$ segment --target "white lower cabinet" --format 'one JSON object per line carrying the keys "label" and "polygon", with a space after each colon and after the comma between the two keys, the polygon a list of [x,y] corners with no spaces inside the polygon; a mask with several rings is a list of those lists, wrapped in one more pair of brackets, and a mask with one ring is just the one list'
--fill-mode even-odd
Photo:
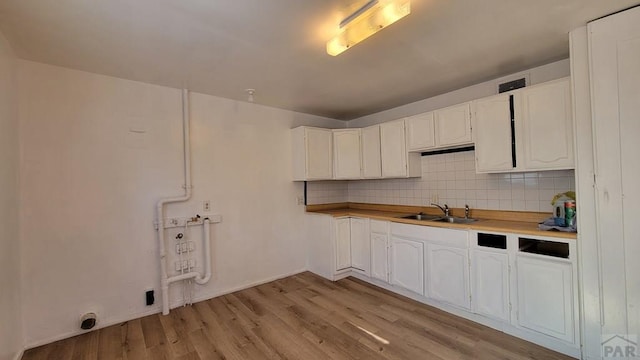
{"label": "white lower cabinet", "polygon": [[371,259],[371,277],[385,282],[389,282],[389,237],[388,230],[389,224],[387,222],[371,220],[370,225],[371,232],[370,233]]}
{"label": "white lower cabinet", "polygon": [[413,239],[392,234],[390,247],[391,251],[390,261],[391,265],[390,283],[401,287],[419,294],[424,294],[424,259],[423,255],[424,249],[424,243]]}
{"label": "white lower cabinet", "polygon": [[472,297],[473,311],[484,316],[501,320],[506,322],[510,321],[509,282],[509,257],[507,253],[487,250],[475,249],[471,251]]}
{"label": "white lower cabinet", "polygon": [[466,309],[470,309],[469,274],[469,258],[467,249],[458,248],[428,243],[426,251],[427,261],[426,273],[428,286],[427,297]]}
{"label": "white lower cabinet", "polygon": [[574,317],[574,283],[572,273],[572,266],[570,262],[561,260],[555,261],[545,258],[522,255],[518,255],[516,260],[517,266],[517,282],[518,304],[517,319],[520,326],[570,342],[574,342],[574,332],[575,328]]}
{"label": "white lower cabinet", "polygon": [[335,218],[335,273],[350,269],[369,275],[370,271],[370,256],[369,225],[369,219],[365,218]]}
{"label": "white lower cabinet", "polygon": [[368,225],[369,220],[364,218],[350,218],[350,233],[351,239],[350,243],[351,249],[351,267],[364,273],[369,275],[370,267],[370,245]]}
{"label": "white lower cabinet", "polygon": [[339,271],[347,269],[351,267],[351,225],[350,218],[339,218],[335,220],[335,226],[336,230],[335,235],[335,271]]}
{"label": "white lower cabinet", "polygon": [[415,294],[414,299],[470,319],[574,357],[580,356],[577,287],[577,265],[575,241],[550,237],[492,233],[406,224],[352,217],[334,218],[335,271],[332,280],[355,274],[389,290],[408,295],[405,289]]}

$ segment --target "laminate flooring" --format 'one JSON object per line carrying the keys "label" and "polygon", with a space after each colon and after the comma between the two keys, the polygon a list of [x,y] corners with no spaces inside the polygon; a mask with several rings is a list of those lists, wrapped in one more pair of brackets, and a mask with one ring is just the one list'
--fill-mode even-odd
{"label": "laminate flooring", "polygon": [[173,309],[168,316],[157,314],[115,325],[26,351],[22,360],[61,359],[263,359],[503,359],[507,360],[542,359],[567,359],[571,358],[525,341],[392,293],[352,278],[332,282],[307,272],[198,303],[192,306]]}

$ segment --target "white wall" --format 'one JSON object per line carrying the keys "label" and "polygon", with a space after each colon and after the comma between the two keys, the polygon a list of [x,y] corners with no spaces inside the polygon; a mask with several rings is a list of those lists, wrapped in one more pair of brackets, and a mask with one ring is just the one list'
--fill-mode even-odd
{"label": "white wall", "polygon": [[488,81],[440,95],[373,114],[349,121],[347,126],[350,128],[364,127],[375,124],[442,108],[464,102],[482,98],[497,94],[497,85],[506,81],[514,80],[522,77],[526,75],[529,79],[528,85],[541,83],[569,76],[570,74],[570,68],[569,59],[559,61],[493,80]]}
{"label": "white wall", "polygon": [[[26,342],[30,347],[78,333],[78,318],[86,311],[97,311],[100,327],[159,310],[159,301],[152,308],[144,305],[144,289],[155,288],[159,300],[159,268],[156,232],[153,227],[155,202],[161,197],[181,194],[183,190],[181,104],[179,90],[24,61],[19,61],[22,193],[21,224],[23,252],[22,289]],[[207,286],[197,288],[196,298],[203,299],[238,288],[300,271],[305,268],[305,245],[300,236],[304,208],[296,204],[296,196],[302,195],[302,185],[291,181],[291,147],[289,128],[301,125],[344,127],[343,122],[199,94],[191,94],[193,176],[193,200],[185,204],[168,206],[166,216],[192,216],[202,212],[202,200],[211,200],[213,212],[223,215],[223,222],[213,226],[214,278]],[[171,295],[174,306],[181,298],[180,288],[174,288]],[[176,229],[167,232],[169,249]],[[197,228],[190,232],[194,240],[199,240]]]}
{"label": "white wall", "polygon": [[0,360],[14,359],[22,350],[23,344],[20,293],[20,251],[18,217],[19,198],[18,171],[18,119],[16,101],[15,70],[17,61],[5,37],[0,33],[0,202]]}

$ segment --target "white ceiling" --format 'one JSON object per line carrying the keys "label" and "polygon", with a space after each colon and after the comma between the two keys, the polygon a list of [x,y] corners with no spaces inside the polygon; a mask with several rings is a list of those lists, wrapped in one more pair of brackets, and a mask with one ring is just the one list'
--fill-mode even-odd
{"label": "white ceiling", "polygon": [[246,100],[245,88],[256,88],[255,102],[267,105],[340,119],[351,119],[433,96],[567,57],[569,31],[593,19],[638,4],[635,0],[412,0],[412,14],[337,57],[326,55],[324,43],[336,33],[342,17],[367,0],[2,0],[0,4],[0,28],[21,58],[102,74],[173,87],[187,87],[194,91],[233,99]]}

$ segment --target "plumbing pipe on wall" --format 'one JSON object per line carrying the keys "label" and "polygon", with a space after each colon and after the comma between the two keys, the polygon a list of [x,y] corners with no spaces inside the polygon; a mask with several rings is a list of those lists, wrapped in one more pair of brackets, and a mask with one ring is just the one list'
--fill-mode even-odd
{"label": "plumbing pipe on wall", "polygon": [[160,259],[161,267],[161,286],[163,315],[169,315],[169,285],[174,282],[193,278],[200,285],[207,283],[211,277],[210,228],[210,220],[206,217],[203,222],[204,233],[203,240],[204,245],[205,271],[204,275],[194,271],[176,276],[170,277],[168,276],[166,260],[166,250],[164,233],[165,229],[164,224],[164,206],[171,203],[184,202],[189,200],[192,194],[191,171],[190,134],[189,93],[187,89],[183,89],[182,94],[182,104],[183,126],[184,162],[185,194],[182,196],[163,198],[158,201],[156,208],[156,212]]}

